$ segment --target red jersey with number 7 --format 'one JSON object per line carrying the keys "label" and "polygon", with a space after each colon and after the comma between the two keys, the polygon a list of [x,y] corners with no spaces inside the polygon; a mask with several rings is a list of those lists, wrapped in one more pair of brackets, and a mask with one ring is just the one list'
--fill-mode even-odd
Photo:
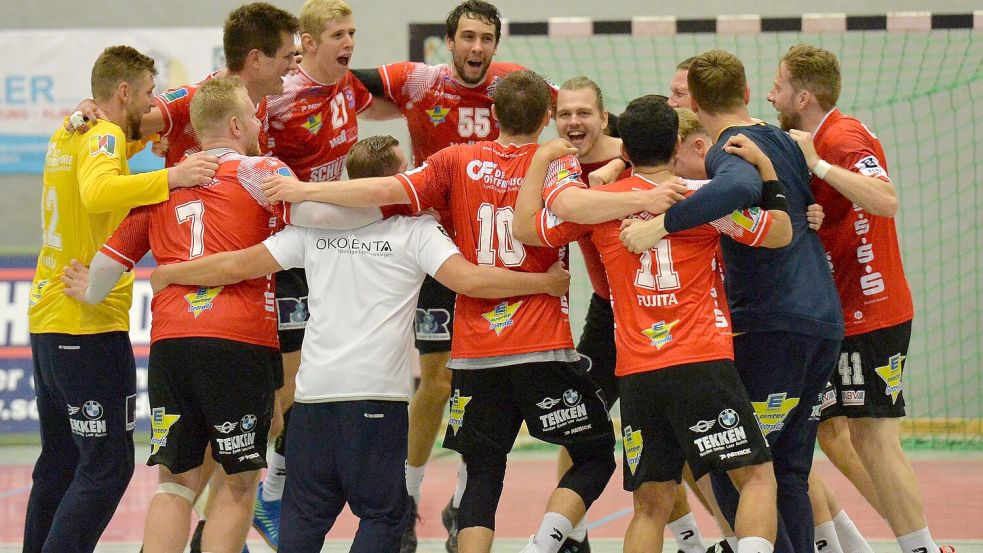
{"label": "red jersey with number 7", "polygon": [[[220,252],[244,249],[260,243],[282,227],[279,205],[270,205],[259,187],[264,178],[274,175],[294,175],[287,166],[275,158],[245,156],[228,149],[211,151],[219,157],[220,164],[212,183],[205,186],[173,190],[166,202],[133,209],[100,251],[131,269],[150,250],[158,265],[180,262]],[[153,316],[150,341],[182,337],[213,337],[278,348],[272,275],[230,285],[213,287],[172,285],[155,295],[151,305]]]}
{"label": "red jersey with number 7", "polygon": [[[543,272],[565,255],[557,248],[526,246],[515,240],[511,230],[515,204],[522,181],[538,144],[504,145],[497,142],[482,142],[471,145],[457,145],[442,150],[430,157],[418,168],[397,176],[410,198],[412,211],[432,208],[449,210],[456,232],[454,238],[463,255],[472,263],[499,267],[522,272]],[[488,357],[573,348],[567,299],[541,294],[503,299],[480,299],[458,295],[455,312],[451,357],[455,359]],[[549,183],[577,181],[581,170],[576,158],[568,156],[551,164],[547,177]]]}

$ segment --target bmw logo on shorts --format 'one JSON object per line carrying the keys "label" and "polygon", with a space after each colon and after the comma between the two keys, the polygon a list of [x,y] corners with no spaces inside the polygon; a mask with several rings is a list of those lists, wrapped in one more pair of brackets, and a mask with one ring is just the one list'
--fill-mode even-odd
{"label": "bmw logo on shorts", "polygon": [[564,392],[562,397],[565,404],[571,407],[579,404],[581,399],[580,393],[573,389],[569,389]]}
{"label": "bmw logo on shorts", "polygon": [[256,423],[256,418],[253,414],[249,414],[242,417],[241,422],[241,426],[242,430],[247,432],[251,430],[255,427]]}
{"label": "bmw logo on shorts", "polygon": [[100,403],[94,400],[90,400],[85,402],[83,406],[83,412],[86,417],[91,420],[101,419],[104,411]]}
{"label": "bmw logo on shorts", "polygon": [[732,409],[725,409],[719,414],[718,419],[721,426],[727,429],[735,427],[739,423],[739,418],[736,412]]}

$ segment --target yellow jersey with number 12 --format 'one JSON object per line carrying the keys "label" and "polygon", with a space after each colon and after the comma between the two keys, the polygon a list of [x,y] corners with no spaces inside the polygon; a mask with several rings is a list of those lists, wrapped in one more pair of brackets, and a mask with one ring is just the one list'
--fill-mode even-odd
{"label": "yellow jersey with number 12", "polygon": [[49,140],[43,173],[42,214],[43,244],[31,290],[28,312],[30,333],[90,334],[129,330],[129,310],[132,300],[133,273],[123,276],[102,304],[84,304],[66,296],[61,278],[67,265],[75,258],[87,266],[95,254],[133,207],[161,202],[168,198],[167,173],[163,170],[135,175],[129,175],[125,134],[118,125],[101,119],[85,134],[69,133],[60,127]]}

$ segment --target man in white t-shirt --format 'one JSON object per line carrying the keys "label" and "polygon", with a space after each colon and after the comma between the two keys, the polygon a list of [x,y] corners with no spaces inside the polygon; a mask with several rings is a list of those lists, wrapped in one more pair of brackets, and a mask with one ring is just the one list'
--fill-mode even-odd
{"label": "man in white t-shirt", "polygon": [[[510,297],[537,293],[564,294],[570,275],[556,264],[548,273],[524,273],[469,263],[432,216],[408,217],[384,207],[391,217],[351,230],[338,231],[290,226],[254,247],[159,267],[151,277],[155,291],[170,284],[224,285],[294,267],[304,267],[308,275],[310,314],[296,382],[295,402],[288,429],[288,472],[281,516],[279,548],[293,552],[320,552],[325,535],[346,503],[361,520],[351,551],[397,551],[401,535],[410,519],[404,477],[408,430],[407,407],[413,348],[412,326],[419,287],[427,273],[456,292],[474,297]],[[394,138],[373,136],[356,144],[347,156],[348,174],[353,178],[393,175],[406,169],[406,159]]]}

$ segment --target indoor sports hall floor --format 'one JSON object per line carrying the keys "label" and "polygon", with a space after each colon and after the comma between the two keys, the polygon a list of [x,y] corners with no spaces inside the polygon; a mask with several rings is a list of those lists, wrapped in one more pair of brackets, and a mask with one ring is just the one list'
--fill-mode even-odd
{"label": "indoor sports hall floor", "polygon": [[[957,553],[983,553],[983,450],[942,451],[914,450],[909,453],[921,486],[931,531],[938,542],[955,545]],[[547,497],[555,482],[555,452],[537,448],[512,453],[497,522],[496,552],[519,551],[538,525]],[[38,450],[36,446],[5,446],[0,449],[0,553],[21,552],[24,513],[31,483],[30,475]],[[147,506],[156,483],[154,470],[142,465],[146,452],[139,445],[137,470],[129,488],[97,551],[107,553],[138,552]],[[446,534],[440,521],[440,513],[453,491],[457,467],[455,458],[435,449],[435,458],[428,467],[423,486],[421,517],[417,530],[421,540],[420,553],[443,552]],[[589,512],[591,544],[597,553],[621,551],[622,537],[631,515],[631,496],[620,488],[621,476],[620,467],[605,492]],[[835,469],[817,452],[817,467],[836,492],[841,503],[878,553],[899,551],[889,528]],[[346,512],[329,535],[324,551],[337,552],[347,551],[356,526],[356,520]],[[720,535],[711,518],[691,497],[692,504],[707,544]],[[252,530],[247,544],[254,553],[271,551]],[[675,552],[675,543],[668,538],[664,551]]]}

